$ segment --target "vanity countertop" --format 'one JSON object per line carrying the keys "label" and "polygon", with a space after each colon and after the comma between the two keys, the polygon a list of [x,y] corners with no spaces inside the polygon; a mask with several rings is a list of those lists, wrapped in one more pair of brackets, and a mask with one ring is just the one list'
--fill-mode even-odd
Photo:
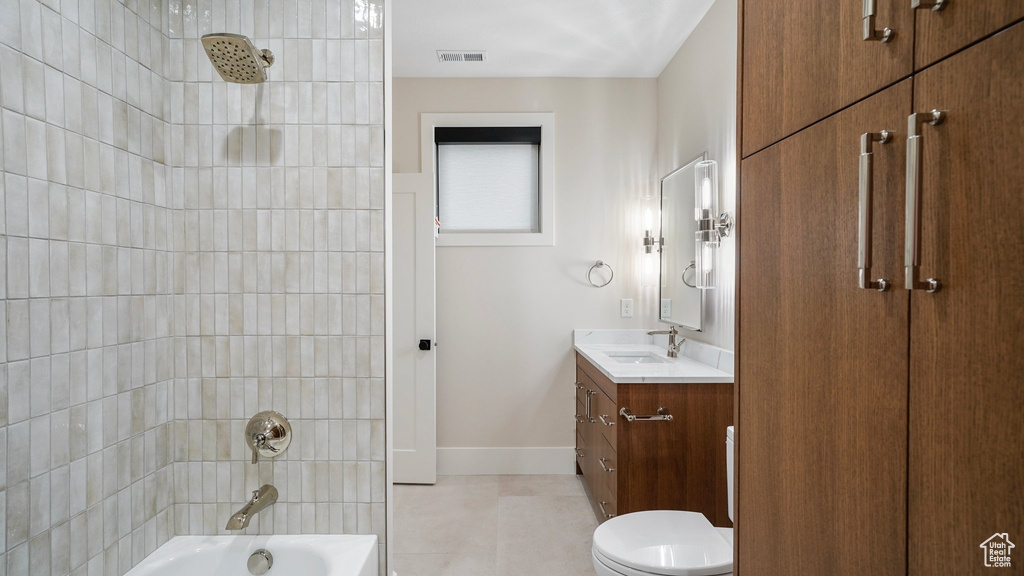
{"label": "vanity countertop", "polygon": [[650,336],[641,330],[574,330],[574,349],[615,383],[730,383],[734,382],[732,353],[727,351],[694,341],[683,339],[679,356],[675,358],[667,357],[667,336]]}

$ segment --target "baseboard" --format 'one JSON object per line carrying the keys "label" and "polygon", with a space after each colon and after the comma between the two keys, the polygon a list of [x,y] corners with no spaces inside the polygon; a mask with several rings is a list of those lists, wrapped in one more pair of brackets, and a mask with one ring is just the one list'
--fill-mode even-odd
{"label": "baseboard", "polygon": [[504,447],[491,448],[485,447],[437,447],[437,475],[526,475],[549,474],[575,474],[575,458],[573,447],[569,447],[524,447],[520,448]]}

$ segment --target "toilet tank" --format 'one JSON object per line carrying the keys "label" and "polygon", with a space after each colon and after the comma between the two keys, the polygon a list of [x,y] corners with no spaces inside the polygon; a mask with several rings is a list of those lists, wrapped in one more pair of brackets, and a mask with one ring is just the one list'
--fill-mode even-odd
{"label": "toilet tank", "polygon": [[734,516],[734,487],[735,483],[734,476],[734,427],[730,425],[727,429],[726,448],[727,470],[728,510],[728,514],[731,521],[735,521]]}

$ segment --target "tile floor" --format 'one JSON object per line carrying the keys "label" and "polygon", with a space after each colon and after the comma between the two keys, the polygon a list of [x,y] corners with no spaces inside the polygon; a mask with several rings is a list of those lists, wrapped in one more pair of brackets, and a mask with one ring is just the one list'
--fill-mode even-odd
{"label": "tile floor", "polygon": [[518,576],[527,575],[594,576],[590,553],[592,533],[598,524],[580,479],[575,476],[459,476],[439,477],[436,486],[395,485],[394,570],[400,576]]}

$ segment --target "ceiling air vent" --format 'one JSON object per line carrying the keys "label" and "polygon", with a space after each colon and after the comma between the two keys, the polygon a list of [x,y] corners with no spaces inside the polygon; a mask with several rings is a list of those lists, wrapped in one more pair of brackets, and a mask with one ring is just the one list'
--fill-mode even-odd
{"label": "ceiling air vent", "polygon": [[437,54],[440,62],[481,62],[486,61],[486,51],[467,51],[445,50],[438,50]]}

